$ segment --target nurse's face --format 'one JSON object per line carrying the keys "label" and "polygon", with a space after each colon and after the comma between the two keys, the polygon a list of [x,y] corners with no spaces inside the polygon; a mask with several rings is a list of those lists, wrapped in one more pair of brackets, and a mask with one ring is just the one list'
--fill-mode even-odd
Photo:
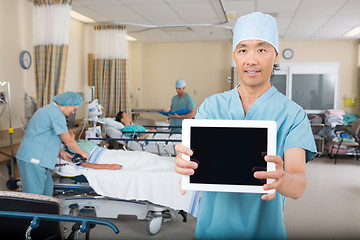
{"label": "nurse's face", "polygon": [[75,110],[78,109],[78,106],[61,106],[63,107],[61,111],[62,111],[62,112],[65,116],[69,116],[71,114],[75,113]]}
{"label": "nurse's face", "polygon": [[185,94],[186,90],[185,89],[186,87],[181,88],[177,87],[176,86],[176,91],[179,96],[183,96]]}
{"label": "nurse's face", "polygon": [[235,62],[241,82],[241,85],[252,87],[259,87],[270,86],[270,79],[273,67],[277,60],[277,54],[273,46],[265,41],[257,40],[246,40],[239,43],[235,49],[234,54],[234,58]]}

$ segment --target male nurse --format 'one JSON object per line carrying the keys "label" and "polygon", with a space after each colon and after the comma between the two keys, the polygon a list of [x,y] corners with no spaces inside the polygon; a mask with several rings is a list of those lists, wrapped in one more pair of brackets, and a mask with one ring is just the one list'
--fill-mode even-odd
{"label": "male nurse", "polygon": [[[195,235],[196,239],[287,239],[284,221],[284,204],[287,197],[295,199],[299,198],[303,195],[306,186],[305,169],[305,163],[311,160],[316,154],[316,147],[306,112],[298,105],[289,99],[272,86],[270,80],[277,62],[279,50],[277,24],[273,16],[256,12],[239,18],[234,28],[233,35],[233,55],[240,78],[240,84],[230,91],[214,95],[206,99],[198,109],[196,119],[272,120],[277,122],[277,155],[266,155],[263,161],[272,162],[276,165],[276,170],[271,172],[259,171],[254,173],[254,177],[258,179],[276,179],[273,183],[263,185],[264,190],[276,189],[275,193],[264,194],[248,193],[203,192],[200,204]],[[176,159],[176,172],[185,175],[191,175],[196,174],[196,169],[203,167],[192,161],[185,161],[182,157],[181,152],[190,156],[194,153],[182,144],[178,144],[175,149],[180,153]],[[236,159],[219,159],[219,164],[225,164],[231,161],[247,161],[240,156]],[[207,160],[198,159],[203,163]]]}
{"label": "male nurse", "polygon": [[[174,114],[168,114],[171,119],[170,127],[181,127],[183,119],[189,118],[193,118],[195,114],[195,102],[193,98],[187,93],[185,80],[181,79],[177,79],[179,80],[176,80],[176,89],[177,95],[173,96],[171,103],[170,112],[175,111],[181,110],[187,108],[191,110],[191,112],[182,115]],[[174,129],[174,131],[178,130],[180,129]]]}

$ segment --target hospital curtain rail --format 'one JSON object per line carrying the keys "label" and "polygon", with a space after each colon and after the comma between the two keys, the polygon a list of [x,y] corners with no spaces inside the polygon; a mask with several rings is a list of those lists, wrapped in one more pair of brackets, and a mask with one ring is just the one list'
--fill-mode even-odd
{"label": "hospital curtain rail", "polygon": [[126,27],[118,25],[107,25],[105,26],[94,26],[95,34],[95,58],[93,62],[93,84],[95,87],[95,96],[103,107],[103,111],[107,117],[115,117],[118,112],[121,111],[130,112],[129,100],[128,75],[128,50],[126,36]]}
{"label": "hospital curtain rail", "polygon": [[64,91],[65,75],[67,62],[70,20],[70,16],[72,0],[33,0],[33,35],[34,67],[37,102],[37,107],[39,108],[48,104],[51,103],[52,97]]}

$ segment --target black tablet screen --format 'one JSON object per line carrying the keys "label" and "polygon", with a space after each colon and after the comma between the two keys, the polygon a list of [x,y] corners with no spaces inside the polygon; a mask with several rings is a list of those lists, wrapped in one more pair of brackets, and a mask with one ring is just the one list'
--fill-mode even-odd
{"label": "black tablet screen", "polygon": [[194,152],[193,156],[189,158],[199,161],[199,166],[194,175],[190,177],[190,183],[213,184],[242,185],[262,185],[265,183],[253,177],[254,172],[260,170],[266,171],[267,162],[263,159],[267,151],[267,136],[268,132],[267,128],[252,128],[230,127],[191,127],[191,136],[190,145]]}

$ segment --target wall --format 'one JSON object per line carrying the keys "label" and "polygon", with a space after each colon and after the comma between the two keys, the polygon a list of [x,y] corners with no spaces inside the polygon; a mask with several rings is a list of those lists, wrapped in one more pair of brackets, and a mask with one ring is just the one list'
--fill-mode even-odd
{"label": "wall", "polygon": [[[149,43],[129,42],[129,67],[130,89],[132,97],[132,107],[136,108],[136,89],[140,89],[138,93],[137,108],[169,108],[171,97],[176,94],[174,85],[177,78],[184,78],[188,84],[188,91],[194,98],[198,107],[205,98],[215,93],[222,92],[229,89],[229,84],[225,79],[230,75],[231,59],[231,42],[193,43]],[[19,55],[22,50],[26,50],[33,54],[32,45],[32,3],[24,0],[1,0],[0,5],[0,31],[2,35],[0,42],[1,55],[0,60],[0,81],[9,81],[11,85],[11,91],[12,123],[14,128],[26,126],[27,120],[24,116],[24,92],[35,97],[34,64],[27,70],[21,69],[19,61]],[[294,50],[295,56],[289,62],[341,62],[341,71],[340,96],[350,93],[357,93],[357,70],[359,50],[357,40],[340,40],[338,41],[280,41],[280,50],[290,47]],[[72,19],[70,23],[70,32],[68,62],[66,71],[65,90],[82,92],[87,84],[87,56],[92,40],[89,36],[88,32],[91,27]],[[6,109],[0,119],[0,130],[6,130],[9,126],[9,116]],[[340,98],[340,107],[348,112],[359,113],[359,107],[344,107],[344,100]],[[77,114],[77,118],[82,118],[87,114],[85,103]],[[287,62],[280,54],[279,62]],[[0,91],[7,90],[1,87]],[[1,110],[4,105],[0,105]]]}
{"label": "wall", "polygon": [[[26,122],[24,106],[24,92],[33,95],[35,94],[33,65],[30,69],[25,70],[20,67],[19,57],[22,50],[28,50],[32,55],[32,3],[22,0],[2,0],[0,4],[0,30],[1,34],[0,43],[0,50],[1,54],[0,61],[0,81],[6,81],[10,82],[10,88],[12,120],[12,126],[16,128],[24,125],[23,122]],[[9,117],[8,112],[6,109],[0,118],[0,130],[9,128]],[[4,91],[7,92],[7,86],[5,87],[0,87],[0,91]],[[5,105],[0,105],[0,112],[4,106]]]}
{"label": "wall", "polygon": [[346,94],[353,93],[358,95],[357,84],[358,47],[357,40],[335,40],[333,41],[284,41],[280,42],[280,53],[286,48],[292,48],[294,51],[294,57],[290,60],[286,60],[280,55],[279,62],[340,62],[341,66],[340,79],[340,95],[339,108],[351,113],[359,113],[359,104],[355,107],[344,107],[344,98]]}
{"label": "wall", "polygon": [[[188,84],[188,92],[194,97],[197,107],[201,104],[204,99],[212,94],[228,90],[229,86],[225,79],[230,75],[231,59],[231,43],[216,42],[218,43],[161,43],[163,44],[137,43],[131,44],[130,51],[130,61],[131,69],[130,74],[131,86],[131,90],[133,98],[132,105],[135,109],[136,101],[136,88],[140,88],[140,95],[138,98],[138,108],[169,108],[171,97],[176,94],[174,84],[175,80],[179,78],[184,78]],[[358,49],[357,40],[336,40],[332,41],[281,41],[278,62],[322,62],[341,62],[340,83],[340,100],[339,104],[340,108],[348,112],[359,113],[359,105],[356,107],[345,107],[343,98],[346,94],[353,93],[357,94],[357,80]],[[291,60],[287,60],[282,57],[282,50],[286,48],[293,48],[295,55]],[[197,92],[196,96],[193,91]]]}
{"label": "wall", "polygon": [[[131,60],[132,69],[131,73],[132,96],[136,96],[136,88],[140,88],[139,108],[169,109],[172,96],[176,95],[175,86],[175,81],[180,78],[185,79],[187,83],[187,91],[194,99],[197,107],[203,102],[205,98],[216,93],[228,90],[230,84],[226,82],[227,77],[230,76],[231,58],[231,44],[227,42],[214,42],[212,43],[145,43],[140,45],[132,46],[131,51],[136,52],[135,56],[131,54],[130,58],[140,58],[136,60]],[[142,51],[135,51],[134,47],[142,48]],[[141,69],[133,65],[142,65]],[[137,102],[134,98],[133,105]],[[136,75],[136,80],[132,80]]]}
{"label": "wall", "polygon": [[[10,91],[11,99],[12,125],[15,128],[26,126],[28,119],[25,118],[24,93],[26,92],[32,96],[36,96],[35,88],[34,69],[34,64],[27,70],[21,68],[19,58],[21,51],[26,50],[30,52],[33,58],[32,20],[32,2],[21,0],[2,0],[0,3],[0,31],[2,36],[0,39],[0,49],[1,53],[0,62],[0,81],[9,81],[11,87]],[[65,91],[83,92],[85,84],[87,80],[85,75],[87,67],[85,63],[86,59],[83,44],[85,40],[84,31],[84,24],[75,20],[71,19],[70,28],[68,59],[65,80]],[[0,130],[6,130],[9,126],[9,117],[8,112],[6,109],[0,117]],[[78,110],[77,117],[84,117],[86,107],[84,103],[83,106]],[[6,87],[0,87],[0,91],[7,91]],[[4,105],[0,105],[0,111],[1,111]]]}

